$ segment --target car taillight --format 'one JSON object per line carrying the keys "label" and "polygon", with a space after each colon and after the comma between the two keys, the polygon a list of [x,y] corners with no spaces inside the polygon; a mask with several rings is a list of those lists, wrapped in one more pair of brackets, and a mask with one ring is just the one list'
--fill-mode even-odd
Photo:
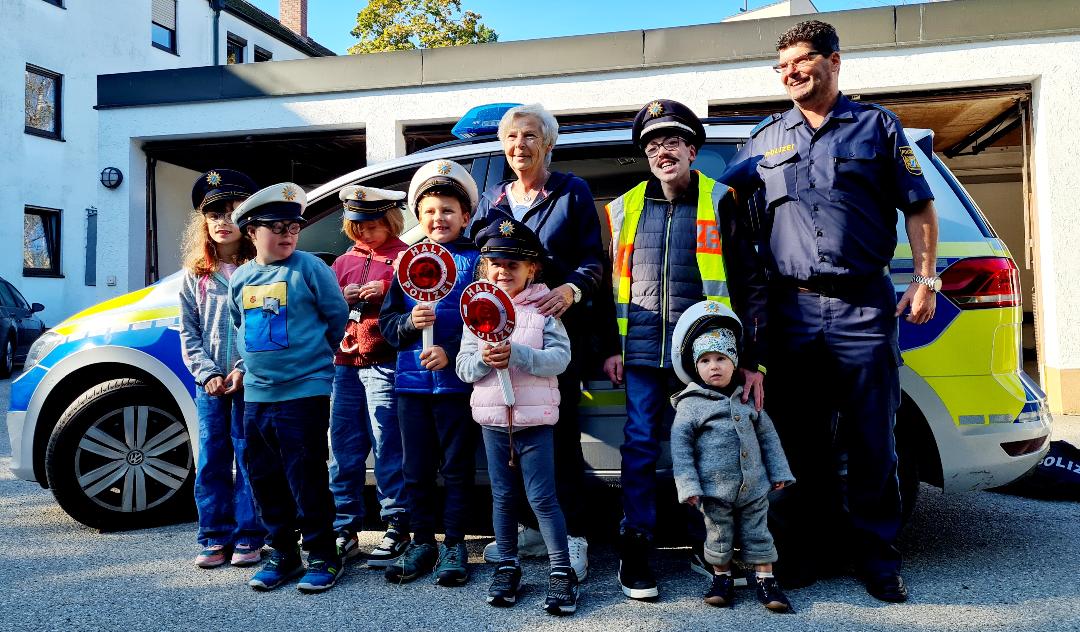
{"label": "car taillight", "polygon": [[963,259],[955,263],[942,272],[941,277],[942,283],[941,292],[954,302],[960,309],[976,309],[1020,306],[1021,301],[1018,271],[1013,261],[1006,257],[975,257]]}

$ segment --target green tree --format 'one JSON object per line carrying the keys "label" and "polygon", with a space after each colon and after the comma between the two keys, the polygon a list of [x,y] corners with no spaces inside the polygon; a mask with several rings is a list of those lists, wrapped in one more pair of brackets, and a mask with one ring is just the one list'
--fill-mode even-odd
{"label": "green tree", "polygon": [[349,49],[350,54],[443,47],[497,41],[498,37],[494,30],[480,22],[482,16],[472,11],[462,11],[461,0],[370,0],[365,8],[358,13],[356,26],[350,33],[360,41]]}

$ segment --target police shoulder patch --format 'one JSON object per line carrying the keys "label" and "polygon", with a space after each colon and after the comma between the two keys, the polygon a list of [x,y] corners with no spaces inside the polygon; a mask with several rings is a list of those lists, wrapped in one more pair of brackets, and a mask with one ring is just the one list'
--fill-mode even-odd
{"label": "police shoulder patch", "polygon": [[775,113],[766,117],[757,124],[751,131],[749,135],[752,138],[756,136],[759,132],[773,123],[782,118],[783,114],[781,113]]}
{"label": "police shoulder patch", "polygon": [[913,175],[922,175],[922,168],[912,148],[906,145],[899,147],[899,153],[902,160],[907,171]]}

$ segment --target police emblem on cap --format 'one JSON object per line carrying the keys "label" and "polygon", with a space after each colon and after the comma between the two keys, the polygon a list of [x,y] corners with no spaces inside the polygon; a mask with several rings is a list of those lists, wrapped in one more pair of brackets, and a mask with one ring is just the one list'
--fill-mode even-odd
{"label": "police emblem on cap", "polygon": [[290,186],[285,186],[282,191],[282,196],[285,200],[290,202],[295,200],[297,194],[295,189]]}
{"label": "police emblem on cap", "polygon": [[514,231],[514,226],[510,221],[506,220],[501,223],[499,227],[499,231],[501,235],[508,237],[512,235]]}
{"label": "police emblem on cap", "polygon": [[705,304],[704,309],[707,313],[721,313],[721,304],[714,301],[710,301]]}
{"label": "police emblem on cap", "polygon": [[650,117],[654,117],[653,118],[661,116],[664,112],[663,105],[658,101],[652,101],[647,107],[647,111]]}
{"label": "police emblem on cap", "polygon": [[452,167],[450,163],[446,161],[442,161],[437,164],[436,168],[436,172],[440,175],[450,175]]}
{"label": "police emblem on cap", "polygon": [[357,191],[357,198],[355,198],[359,201],[364,201],[366,198],[366,191],[365,191],[361,189]]}
{"label": "police emblem on cap", "polygon": [[222,179],[221,175],[215,171],[209,171],[206,176],[207,183],[212,186],[216,186],[222,183]]}

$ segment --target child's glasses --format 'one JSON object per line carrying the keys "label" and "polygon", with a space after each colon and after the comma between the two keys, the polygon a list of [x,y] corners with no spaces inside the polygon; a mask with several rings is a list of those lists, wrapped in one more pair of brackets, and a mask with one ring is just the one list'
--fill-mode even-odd
{"label": "child's glasses", "polygon": [[257,225],[265,227],[275,234],[280,235],[284,235],[286,232],[291,235],[296,235],[300,232],[301,226],[301,222],[291,221],[276,221],[272,222],[261,222]]}

